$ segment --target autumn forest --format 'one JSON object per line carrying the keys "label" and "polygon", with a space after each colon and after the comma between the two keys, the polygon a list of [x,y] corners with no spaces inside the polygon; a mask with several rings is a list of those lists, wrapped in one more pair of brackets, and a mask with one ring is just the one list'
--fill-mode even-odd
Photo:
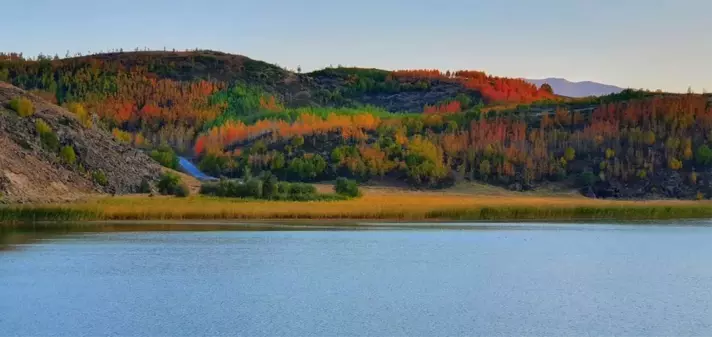
{"label": "autumn forest", "polygon": [[50,57],[26,58],[19,54],[0,54],[0,79],[32,92],[75,113],[86,127],[106,129],[118,140],[148,151],[164,148],[194,160],[204,172],[219,177],[240,178],[268,173],[289,181],[316,182],[345,177],[371,183],[404,184],[423,189],[441,188],[465,181],[476,181],[522,191],[553,184],[575,189],[587,196],[602,198],[672,198],[699,199],[712,198],[712,96],[692,93],[679,94],[630,90],[607,96],[575,99],[558,95],[547,85],[537,87],[521,79],[504,78],[477,71],[401,70],[395,71],[340,67],[328,68],[309,73],[294,72],[245,57],[209,51],[182,52],[119,52],[67,58]]}

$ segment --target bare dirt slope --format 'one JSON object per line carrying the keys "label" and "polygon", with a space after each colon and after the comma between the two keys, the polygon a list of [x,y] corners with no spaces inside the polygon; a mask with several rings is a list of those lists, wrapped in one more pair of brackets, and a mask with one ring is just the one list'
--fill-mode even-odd
{"label": "bare dirt slope", "polygon": [[[90,194],[99,193],[124,194],[138,192],[142,181],[155,182],[159,176],[161,171],[160,166],[143,153],[126,145],[116,142],[110,134],[94,126],[89,128],[82,126],[72,113],[4,82],[0,82],[0,202],[23,203],[36,203],[59,202],[75,200]],[[46,122],[58,138],[60,147],[70,146],[76,154],[76,162],[71,164],[61,160],[58,150],[49,148],[43,144],[37,131],[36,124],[39,119]],[[9,102],[15,97],[23,97],[32,101],[35,113],[28,117],[22,117],[9,108]]]}

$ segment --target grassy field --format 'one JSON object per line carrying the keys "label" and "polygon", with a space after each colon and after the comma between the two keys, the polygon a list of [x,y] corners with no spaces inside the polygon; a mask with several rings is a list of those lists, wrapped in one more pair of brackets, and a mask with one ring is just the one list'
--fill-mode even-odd
{"label": "grassy field", "polygon": [[[410,191],[394,188],[365,188],[363,197],[351,200],[339,201],[300,202],[210,198],[197,196],[186,198],[135,196],[113,197],[102,197],[75,204],[53,205],[6,206],[0,209],[0,221],[35,220],[57,220],[61,221],[94,220],[238,220],[316,219],[393,220],[400,221],[421,220],[543,220],[616,219],[712,218],[712,202],[667,200],[653,201],[622,201],[590,199],[566,193],[529,194],[508,192],[503,190],[480,190],[479,186],[473,185],[441,192]],[[331,187],[323,185],[318,188],[325,191]]]}

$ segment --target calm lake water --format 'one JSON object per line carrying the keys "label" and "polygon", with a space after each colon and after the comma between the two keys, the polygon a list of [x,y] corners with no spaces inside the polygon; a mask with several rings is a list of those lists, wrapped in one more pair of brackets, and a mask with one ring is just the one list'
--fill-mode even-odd
{"label": "calm lake water", "polygon": [[709,223],[683,226],[635,225],[548,225],[532,224],[496,227],[483,226],[473,230],[434,229],[351,231],[254,231],[78,233],[36,237],[0,251],[0,336],[199,336],[524,336],[712,336],[712,228]]}

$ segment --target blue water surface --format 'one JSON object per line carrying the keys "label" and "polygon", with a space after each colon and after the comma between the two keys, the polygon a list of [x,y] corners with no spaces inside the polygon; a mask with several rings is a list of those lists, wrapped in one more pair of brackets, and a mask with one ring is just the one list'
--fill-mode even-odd
{"label": "blue water surface", "polygon": [[653,226],[561,225],[553,227],[535,225],[496,229],[468,230],[210,232],[154,232],[79,234],[52,238],[0,252],[0,336],[374,336],[712,336],[712,228],[708,226]]}

